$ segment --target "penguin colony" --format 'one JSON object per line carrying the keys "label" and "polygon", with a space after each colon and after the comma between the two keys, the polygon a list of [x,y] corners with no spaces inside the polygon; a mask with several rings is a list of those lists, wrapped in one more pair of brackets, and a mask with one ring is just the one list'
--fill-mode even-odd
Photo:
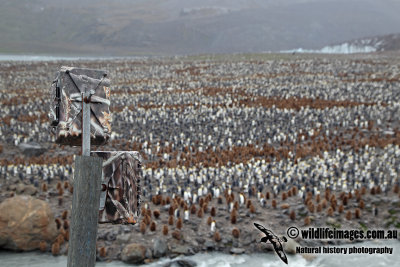
{"label": "penguin colony", "polygon": [[[105,69],[112,80],[113,133],[111,141],[99,150],[138,150],[144,158],[142,220],[132,228],[132,240],[151,246],[151,236],[165,237],[172,242],[187,244],[199,250],[210,247],[195,239],[195,235],[214,242],[214,249],[222,250],[228,246],[248,247],[255,252],[260,246],[247,240],[259,239],[248,226],[255,221],[278,228],[273,230],[278,234],[291,225],[306,226],[322,226],[328,223],[345,226],[358,226],[360,220],[367,225],[385,224],[378,217],[379,209],[399,209],[400,139],[400,56],[377,55],[373,56],[358,55],[349,57],[313,56],[295,56],[286,60],[248,58],[189,60],[185,58],[131,60],[59,62],[0,62],[0,99],[2,112],[0,116],[0,163],[1,199],[9,195],[9,184],[15,181],[35,185],[44,194],[50,195],[53,184],[70,180],[73,176],[73,154],[78,154],[79,148],[59,147],[52,143],[46,109],[49,104],[48,89],[54,73],[62,65]],[[99,225],[99,251],[101,258],[113,256],[116,244],[108,239],[110,231],[122,232],[119,225],[109,226]],[[19,149],[19,143],[38,142],[47,151],[38,156],[26,156]],[[58,206],[68,207],[62,196],[71,193],[73,188],[60,186],[54,194]],[[57,255],[63,240],[58,240],[52,247],[42,244],[43,250],[50,249]],[[68,220],[64,218],[64,228],[68,229]]]}

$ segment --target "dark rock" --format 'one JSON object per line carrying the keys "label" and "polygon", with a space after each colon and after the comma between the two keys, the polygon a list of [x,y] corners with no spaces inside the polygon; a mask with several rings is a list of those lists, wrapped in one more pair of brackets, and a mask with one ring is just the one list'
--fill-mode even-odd
{"label": "dark rock", "polygon": [[19,144],[19,148],[22,152],[25,155],[30,157],[35,156],[39,156],[45,152],[46,150],[45,148],[41,147],[38,143],[32,142],[28,143],[23,143]]}
{"label": "dark rock", "polygon": [[199,244],[203,244],[205,241],[205,239],[201,237],[196,237],[195,239]]}
{"label": "dark rock", "polygon": [[214,250],[215,248],[215,242],[209,240],[205,242],[204,246],[205,246],[207,250]]}
{"label": "dark rock", "polygon": [[121,260],[126,263],[131,263],[135,264],[137,263],[141,263],[144,261],[146,253],[146,248],[143,246],[139,244],[134,243],[126,246],[124,248],[121,254]]}
{"label": "dark rock", "polygon": [[160,239],[156,239],[153,245],[153,254],[155,258],[159,258],[165,256],[168,250],[168,248],[166,242]]}
{"label": "dark rock", "polygon": [[106,235],[106,240],[109,241],[114,241],[116,240],[117,232],[118,231],[109,231]]}
{"label": "dark rock", "polygon": [[184,260],[180,259],[181,260],[176,260],[168,263],[163,266],[166,267],[194,267],[198,265],[193,261],[188,260]]}

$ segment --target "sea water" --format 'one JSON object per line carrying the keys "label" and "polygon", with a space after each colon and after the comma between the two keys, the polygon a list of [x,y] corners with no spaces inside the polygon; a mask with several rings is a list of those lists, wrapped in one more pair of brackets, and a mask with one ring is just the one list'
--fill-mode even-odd
{"label": "sea water", "polygon": [[[388,247],[393,248],[393,254],[340,254],[314,254],[315,258],[312,260],[306,260],[301,254],[292,255],[288,255],[288,265],[282,262],[275,253],[265,253],[234,255],[229,255],[221,253],[202,253],[186,257],[180,257],[173,259],[165,258],[161,259],[156,262],[140,266],[152,267],[163,266],[178,259],[189,260],[195,262],[198,267],[206,267],[210,266],[221,267],[274,267],[285,266],[308,267],[333,267],[338,266],[343,267],[347,266],[356,267],[363,267],[372,266],[376,267],[385,266],[399,266],[400,258],[400,242],[396,240],[388,242],[379,241],[360,243],[349,245],[339,246],[348,248],[359,247]],[[62,256],[55,257],[47,253],[34,252],[24,253],[16,253],[0,251],[0,266],[8,266],[51,267],[59,267],[67,265],[67,256]],[[117,261],[111,262],[97,262],[95,266],[108,267],[119,267],[136,266]]]}

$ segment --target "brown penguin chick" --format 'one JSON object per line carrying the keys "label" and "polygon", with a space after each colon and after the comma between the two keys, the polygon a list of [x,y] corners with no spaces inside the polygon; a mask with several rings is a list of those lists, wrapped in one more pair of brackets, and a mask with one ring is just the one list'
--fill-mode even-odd
{"label": "brown penguin chick", "polygon": [[208,210],[208,204],[205,202],[202,207],[204,213],[206,213]]}
{"label": "brown penguin chick", "polygon": [[342,204],[345,206],[349,205],[348,204],[348,196],[345,195],[342,200]]}
{"label": "brown penguin chick", "polygon": [[52,244],[51,251],[53,256],[56,256],[60,254],[60,244],[57,242],[56,242]]}
{"label": "brown penguin chick", "polygon": [[317,194],[316,197],[316,202],[319,203],[321,201],[320,194]]}
{"label": "brown penguin chick", "polygon": [[182,230],[183,222],[182,224],[182,219],[180,218],[179,217],[176,223],[176,228],[180,230],[181,228]]}
{"label": "brown penguin chick", "polygon": [[336,200],[332,202],[331,205],[331,206],[334,212],[336,210],[337,204]]}
{"label": "brown penguin chick", "polygon": [[216,242],[220,242],[221,241],[221,237],[218,231],[217,230],[214,234],[213,238]]}
{"label": "brown penguin chick", "polygon": [[57,236],[56,241],[56,242],[60,244],[61,246],[65,241],[65,239],[63,233],[61,233]]}
{"label": "brown penguin chick", "polygon": [[211,225],[212,221],[212,217],[210,215],[207,220],[207,224],[210,225]]}
{"label": "brown penguin chick", "polygon": [[330,217],[332,217],[334,213],[334,211],[332,207],[329,207],[327,211],[327,215]]}
{"label": "brown penguin chick", "polygon": [[156,231],[156,224],[153,220],[150,225],[150,231],[152,231],[152,232]]}
{"label": "brown penguin chick", "polygon": [[68,211],[66,210],[64,210],[61,217],[62,217],[63,220],[66,220],[68,215]]}
{"label": "brown penguin chick", "polygon": [[144,217],[146,215],[147,211],[145,207],[141,207],[141,213]]}
{"label": "brown penguin chick", "polygon": [[352,216],[350,211],[347,211],[346,215],[346,219],[349,220],[351,220]]}
{"label": "brown penguin chick", "polygon": [[167,225],[163,225],[163,235],[168,235],[168,226]]}
{"label": "brown penguin chick", "polygon": [[235,228],[232,230],[232,234],[234,238],[239,238],[240,232],[241,231],[237,228]]}
{"label": "brown penguin chick", "polygon": [[160,215],[160,211],[159,210],[155,210],[154,209],[153,214],[156,219],[158,219]]}
{"label": "brown penguin chick", "polygon": [[323,199],[322,202],[322,207],[324,210],[327,206],[327,202],[326,199]]}
{"label": "brown penguin chick", "polygon": [[169,215],[174,215],[174,210],[175,210],[173,206],[170,206],[169,209]]}
{"label": "brown penguin chick", "polygon": [[145,234],[146,230],[146,223],[143,222],[143,220],[140,224],[140,232],[143,234]]}
{"label": "brown penguin chick", "polygon": [[304,220],[304,222],[305,226],[306,226],[310,225],[311,221],[311,220],[309,216],[306,216]]}
{"label": "brown penguin chick", "polygon": [[105,258],[106,256],[106,248],[105,247],[101,247],[99,251],[99,255],[101,258]]}
{"label": "brown penguin chick", "polygon": [[69,241],[69,230],[66,230],[64,234],[64,237],[66,241]]}
{"label": "brown penguin chick", "polygon": [[215,217],[216,215],[216,208],[214,207],[212,207],[210,212],[211,216]]}
{"label": "brown penguin chick", "polygon": [[361,216],[361,210],[358,208],[356,208],[355,211],[355,218],[359,219]]}
{"label": "brown penguin chick", "polygon": [[367,190],[365,186],[364,185],[361,189],[361,194],[364,195],[365,195]]}
{"label": "brown penguin chick", "polygon": [[173,231],[171,235],[172,235],[173,238],[177,240],[181,240],[181,232],[176,230],[174,231]]}
{"label": "brown penguin chick", "polygon": [[283,192],[282,195],[282,201],[285,201],[287,199],[287,195],[286,192]]}
{"label": "brown penguin chick", "polygon": [[157,200],[156,196],[152,196],[151,200],[154,205],[157,205]]}
{"label": "brown penguin chick", "polygon": [[151,221],[151,218],[147,215],[149,214],[146,214],[143,219],[143,222],[147,225],[145,226],[150,225]]}
{"label": "brown penguin chick", "polygon": [[180,207],[183,208],[186,203],[185,202],[182,198],[180,202]]}
{"label": "brown penguin chick", "polygon": [[365,208],[365,204],[363,200],[361,199],[359,202],[359,207],[360,209],[364,209]]}
{"label": "brown penguin chick", "polygon": [[292,187],[292,195],[295,196],[297,195],[298,191],[297,186],[293,186],[295,187]]}
{"label": "brown penguin chick", "polygon": [[146,213],[147,217],[148,215],[150,219],[152,217],[152,213],[151,209],[147,209]]}
{"label": "brown penguin chick", "polygon": [[42,191],[44,192],[47,192],[48,188],[47,183],[43,183],[41,189],[42,187]]}
{"label": "brown penguin chick", "polygon": [[311,202],[309,202],[308,207],[307,205],[309,212],[314,213],[315,209],[315,207],[313,203]]}
{"label": "brown penguin chick", "polygon": [[59,196],[63,196],[64,192],[63,188],[61,186],[58,190],[58,194]]}
{"label": "brown penguin chick", "polygon": [[341,204],[338,209],[339,214],[340,213],[343,213],[344,209],[344,208],[343,204]]}
{"label": "brown penguin chick", "polygon": [[203,210],[201,207],[198,211],[197,216],[200,218],[202,218],[204,214]]}
{"label": "brown penguin chick", "polygon": [[39,247],[40,251],[45,252],[47,251],[47,243],[45,241],[41,241],[39,244]]}
{"label": "brown penguin chick", "polygon": [[255,205],[250,205],[250,213],[254,214],[256,211],[255,207],[253,206]]}
{"label": "brown penguin chick", "polygon": [[274,209],[276,209],[277,205],[277,201],[274,199],[273,198],[271,204]]}
{"label": "brown penguin chick", "polygon": [[239,205],[238,201],[235,201],[234,206],[233,205],[234,209],[239,210]]}
{"label": "brown penguin chick", "polygon": [[69,229],[69,221],[68,220],[64,220],[63,227],[65,230]]}
{"label": "brown penguin chick", "polygon": [[317,206],[317,211],[318,213],[322,211],[322,205],[320,202]]}
{"label": "brown penguin chick", "polygon": [[58,229],[60,229],[61,225],[62,224],[60,219],[58,218],[56,218],[55,221],[57,228]]}
{"label": "brown penguin chick", "polygon": [[237,216],[236,211],[237,210],[233,209],[230,216],[231,222],[232,224],[236,224],[237,220]]}
{"label": "brown penguin chick", "polygon": [[202,207],[204,203],[204,199],[202,198],[200,198],[199,202],[199,206]]}
{"label": "brown penguin chick", "polygon": [[372,187],[370,191],[370,192],[371,195],[375,195],[376,191],[375,192],[375,187]]}
{"label": "brown penguin chick", "polygon": [[266,194],[266,199],[269,200],[270,198],[270,192],[267,191]]}
{"label": "brown penguin chick", "polygon": [[192,204],[190,208],[191,215],[192,214],[196,214],[197,208],[196,210],[196,205],[194,204]]}
{"label": "brown penguin chick", "polygon": [[400,192],[400,187],[397,183],[394,187],[393,191],[396,195],[397,194]]}
{"label": "brown penguin chick", "polygon": [[292,221],[294,221],[296,218],[295,211],[293,210],[291,211],[289,216]]}
{"label": "brown penguin chick", "polygon": [[69,183],[70,182],[66,181],[64,183],[64,189],[68,189],[69,187]]}
{"label": "brown penguin chick", "polygon": [[174,223],[174,216],[172,215],[170,215],[168,220],[168,224],[171,225],[175,224]]}
{"label": "brown penguin chick", "polygon": [[330,198],[330,189],[328,188],[326,188],[325,193],[325,199],[328,201]]}
{"label": "brown penguin chick", "polygon": [[72,195],[73,193],[73,188],[74,190],[73,185],[70,185],[69,187],[69,191]]}
{"label": "brown penguin chick", "polygon": [[58,198],[58,205],[61,206],[63,205],[63,198],[64,197],[60,196]]}
{"label": "brown penguin chick", "polygon": [[62,186],[61,182],[59,182],[61,181],[57,182],[56,187],[57,190],[59,190]]}
{"label": "brown penguin chick", "polygon": [[246,208],[250,208],[251,204],[252,206],[252,201],[250,200],[248,200],[246,204]]}

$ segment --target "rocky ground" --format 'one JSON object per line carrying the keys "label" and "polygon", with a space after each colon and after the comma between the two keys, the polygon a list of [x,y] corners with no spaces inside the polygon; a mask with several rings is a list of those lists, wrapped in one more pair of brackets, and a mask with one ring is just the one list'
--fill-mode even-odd
{"label": "rocky ground", "polygon": [[[237,254],[267,251],[273,248],[258,242],[262,236],[252,223],[258,222],[278,235],[285,235],[288,227],[334,227],[342,229],[396,229],[400,227],[399,175],[400,157],[399,105],[400,95],[399,54],[373,54],[356,56],[258,55],[161,59],[61,62],[0,62],[1,135],[0,140],[0,199],[2,203],[11,196],[30,195],[47,202],[54,214],[54,220],[47,222],[56,226],[56,238],[39,236],[34,248],[65,255],[68,245],[69,217],[72,197],[73,155],[79,153],[79,148],[60,147],[52,143],[47,117],[48,89],[56,71],[62,65],[68,65],[106,69],[112,82],[113,133],[111,142],[98,150],[139,150],[144,158],[141,221],[136,225],[99,224],[97,248],[99,260],[122,260],[128,262],[149,262],[163,256],[189,255],[202,251],[220,251]],[[328,242],[334,244],[348,241],[305,240],[298,238],[285,244],[289,253],[296,245],[309,246]],[[2,241],[0,246],[10,249],[23,249],[9,247]],[[12,219],[4,217],[0,216],[0,223]],[[0,233],[0,240],[6,240]]]}

